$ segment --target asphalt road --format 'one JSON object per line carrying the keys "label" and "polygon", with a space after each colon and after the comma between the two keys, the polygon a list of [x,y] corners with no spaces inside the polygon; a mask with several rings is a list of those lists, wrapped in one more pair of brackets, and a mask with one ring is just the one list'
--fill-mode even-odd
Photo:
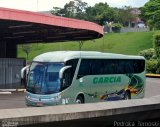
{"label": "asphalt road", "polygon": [[[11,94],[0,94],[0,109],[16,108],[24,108],[26,107],[25,102],[25,93],[15,93]],[[160,95],[160,77],[159,79],[157,78],[147,78],[146,83],[145,98],[146,98],[154,96]]]}

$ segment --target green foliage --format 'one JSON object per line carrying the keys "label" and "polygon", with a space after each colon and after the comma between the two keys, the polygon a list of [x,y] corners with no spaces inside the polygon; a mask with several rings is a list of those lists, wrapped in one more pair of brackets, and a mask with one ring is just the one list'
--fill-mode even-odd
{"label": "green foliage", "polygon": [[60,13],[61,8],[59,7],[53,7],[53,9],[51,11],[52,14],[55,15],[59,15]]}
{"label": "green foliage", "polygon": [[147,73],[152,73],[156,74],[157,72],[158,61],[153,59],[146,61],[146,66],[147,64],[146,69]]}
{"label": "green foliage", "polygon": [[85,19],[85,13],[88,6],[89,5],[85,2],[82,2],[82,0],[72,0],[74,1],[70,1],[70,2],[65,4],[64,8],[54,7],[53,8],[51,11],[52,14],[54,15],[67,17],[72,18],[81,19]]}
{"label": "green foliage", "polygon": [[157,56],[160,60],[160,31],[159,31],[155,32],[155,34],[153,36],[153,45]]}
{"label": "green foliage", "polygon": [[144,50],[139,52],[139,55],[141,55],[145,57],[147,61],[146,64],[147,65],[146,69],[148,73],[155,73],[160,74],[160,31],[156,31],[153,36],[153,45],[154,49],[150,49]]}
{"label": "green foliage", "polygon": [[155,32],[155,34],[153,36],[153,44],[157,57],[158,64],[157,65],[157,69],[156,73],[160,74],[160,31],[159,31]]}
{"label": "green foliage", "polygon": [[113,23],[112,27],[114,28],[112,28],[114,32],[119,33],[122,27],[123,26],[119,23]]}
{"label": "green foliage", "polygon": [[141,17],[147,21],[148,21],[148,25],[152,28],[160,29],[160,0],[150,0],[150,1],[146,3],[144,7],[141,8],[141,14],[142,12]]}
{"label": "green foliage", "polygon": [[158,60],[157,69],[156,73],[159,74],[160,74],[160,60]]}
{"label": "green foliage", "polygon": [[137,17],[138,15],[131,13],[132,8],[129,6],[124,6],[123,8],[117,9],[119,17],[119,20],[117,21],[122,22],[120,23],[124,25],[122,26],[129,26],[129,25],[133,19]]}
{"label": "green foliage", "polygon": [[156,59],[156,54],[154,49],[152,48],[148,49],[146,49],[139,52],[140,57],[141,56],[144,56],[146,60],[155,59]]}
{"label": "green foliage", "polygon": [[85,2],[82,2],[82,0],[71,0],[68,4],[67,2],[63,8],[55,7],[53,7],[52,11],[51,9],[51,13],[54,15],[66,17],[78,19],[85,20],[97,23],[98,24],[103,25],[107,22],[119,22],[119,23],[124,25],[125,26],[129,24],[130,24],[131,20],[137,16],[131,13],[132,8],[128,6],[121,8],[120,9],[111,7],[105,2],[105,3],[100,2],[91,7],[92,6],[87,6],[89,5]]}
{"label": "green foliage", "polygon": [[114,16],[115,12],[113,8],[109,7],[110,6],[106,3],[98,3],[97,5],[96,3],[94,7],[93,8],[95,9],[95,13],[96,17],[95,15],[95,20],[98,24],[103,25],[104,25],[106,21],[113,21],[114,20]]}
{"label": "green foliage", "polygon": [[147,73],[154,73],[154,74],[158,73],[158,67],[159,69],[158,64],[158,63],[155,51],[153,48],[151,48],[149,49],[143,50],[139,52],[139,55],[144,56],[146,60],[146,69]]}

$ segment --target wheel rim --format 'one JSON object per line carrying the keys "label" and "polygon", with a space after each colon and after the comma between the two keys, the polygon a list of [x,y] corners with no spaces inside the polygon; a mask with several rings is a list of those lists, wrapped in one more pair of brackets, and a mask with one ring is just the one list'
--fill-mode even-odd
{"label": "wheel rim", "polygon": [[80,99],[77,99],[76,102],[77,104],[81,104],[82,103]]}
{"label": "wheel rim", "polygon": [[127,94],[125,97],[125,100],[129,100],[129,98]]}
{"label": "wheel rim", "polygon": [[125,94],[124,100],[129,100],[129,95],[127,91]]}

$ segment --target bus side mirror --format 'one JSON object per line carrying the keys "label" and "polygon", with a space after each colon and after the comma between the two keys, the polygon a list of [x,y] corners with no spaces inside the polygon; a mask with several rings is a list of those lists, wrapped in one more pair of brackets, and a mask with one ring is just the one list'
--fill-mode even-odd
{"label": "bus side mirror", "polygon": [[27,81],[27,77],[29,70],[30,65],[26,66],[21,69],[21,85],[23,85],[26,89]]}
{"label": "bus side mirror", "polygon": [[65,71],[66,70],[72,67],[73,66],[66,66],[62,68],[61,67],[59,74],[59,79],[63,79],[63,75]]}
{"label": "bus side mirror", "polygon": [[23,79],[27,77],[25,76],[29,74],[28,73],[30,65],[26,66],[21,69],[21,79]]}
{"label": "bus side mirror", "polygon": [[61,82],[61,87],[64,88],[66,84],[66,78],[65,80],[64,75],[65,71],[72,67],[73,66],[66,66],[62,68],[61,69],[59,73],[59,78]]}

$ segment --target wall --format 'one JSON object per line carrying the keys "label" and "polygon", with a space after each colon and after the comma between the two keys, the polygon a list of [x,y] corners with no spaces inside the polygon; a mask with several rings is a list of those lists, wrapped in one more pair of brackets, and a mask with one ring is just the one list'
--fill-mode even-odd
{"label": "wall", "polygon": [[21,70],[25,65],[25,59],[9,58],[0,58],[0,89],[14,89],[21,88],[21,79],[20,74]]}

